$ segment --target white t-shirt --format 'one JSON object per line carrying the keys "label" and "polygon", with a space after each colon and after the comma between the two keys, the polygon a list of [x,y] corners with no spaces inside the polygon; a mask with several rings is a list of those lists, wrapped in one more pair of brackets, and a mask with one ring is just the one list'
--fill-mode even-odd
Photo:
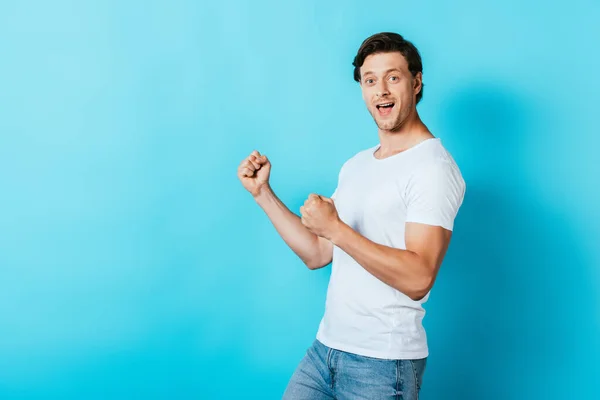
{"label": "white t-shirt", "polygon": [[[374,153],[380,145],[361,151],[347,161],[341,168],[337,188],[332,196],[341,220],[363,236],[379,244],[405,250],[405,222],[414,222],[444,227],[449,230],[453,229],[454,220],[463,200],[466,186],[458,167],[449,153],[443,146],[439,138],[431,138],[424,141],[402,152],[384,159],[375,158]],[[328,347],[369,357],[388,359],[420,359],[428,356],[427,338],[422,323],[425,311],[422,305],[428,300],[429,292],[421,301],[415,301],[399,291],[377,279],[340,248],[334,245],[331,277],[328,288],[325,311],[316,338]]]}

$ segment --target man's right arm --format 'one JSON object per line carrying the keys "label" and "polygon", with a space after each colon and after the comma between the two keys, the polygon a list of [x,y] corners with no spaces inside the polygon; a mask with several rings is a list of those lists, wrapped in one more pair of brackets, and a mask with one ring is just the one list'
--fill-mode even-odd
{"label": "man's right arm", "polygon": [[280,199],[275,194],[269,184],[265,185],[254,198],[259,206],[263,209],[277,231],[284,241],[307,266],[311,270],[322,268],[327,265],[332,261],[333,249],[333,244],[328,240],[318,236],[311,232],[303,225],[299,216],[290,211]]}

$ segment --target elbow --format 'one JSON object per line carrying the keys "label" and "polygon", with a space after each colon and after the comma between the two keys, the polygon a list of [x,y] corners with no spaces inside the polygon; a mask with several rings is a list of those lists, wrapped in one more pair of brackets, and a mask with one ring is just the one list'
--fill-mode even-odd
{"label": "elbow", "polygon": [[316,270],[324,267],[328,265],[332,261],[331,259],[327,260],[318,259],[314,259],[312,260],[303,260],[304,264],[306,265],[308,269],[312,270]]}
{"label": "elbow", "polygon": [[407,295],[414,301],[419,301],[423,299],[429,292],[433,286],[433,278],[427,277],[414,285],[411,289],[412,289]]}
{"label": "elbow", "polygon": [[316,270],[326,266],[321,263],[313,260],[304,260],[304,264],[306,265],[309,270]]}
{"label": "elbow", "polygon": [[305,264],[309,270],[315,270],[321,268],[318,264],[309,262],[305,262]]}
{"label": "elbow", "polygon": [[412,292],[409,296],[413,301],[419,301],[423,299],[427,294],[430,291],[428,290],[426,291],[416,291]]}

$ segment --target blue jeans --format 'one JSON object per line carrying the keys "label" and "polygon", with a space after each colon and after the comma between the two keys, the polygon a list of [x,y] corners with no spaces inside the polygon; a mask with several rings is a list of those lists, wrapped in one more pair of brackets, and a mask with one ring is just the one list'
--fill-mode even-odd
{"label": "blue jeans", "polygon": [[362,356],[329,348],[316,339],[293,374],[283,395],[283,400],[366,399],[370,400],[391,399],[416,400],[419,394],[427,359],[409,360],[386,360]]}

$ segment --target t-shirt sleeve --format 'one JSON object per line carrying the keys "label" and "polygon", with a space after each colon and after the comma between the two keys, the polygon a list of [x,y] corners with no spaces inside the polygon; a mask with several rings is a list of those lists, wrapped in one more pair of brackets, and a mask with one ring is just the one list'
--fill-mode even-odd
{"label": "t-shirt sleeve", "polygon": [[332,199],[333,199],[335,202],[338,191],[338,190],[340,186],[342,177],[342,174],[347,163],[347,162],[343,164],[338,173],[337,185],[334,191],[330,197]]}
{"label": "t-shirt sleeve", "polygon": [[407,204],[407,215],[406,222],[414,222],[443,227],[448,230],[453,230],[454,221],[465,195],[466,185],[458,168],[453,164],[446,162],[438,162],[415,172],[408,185],[406,194]]}

